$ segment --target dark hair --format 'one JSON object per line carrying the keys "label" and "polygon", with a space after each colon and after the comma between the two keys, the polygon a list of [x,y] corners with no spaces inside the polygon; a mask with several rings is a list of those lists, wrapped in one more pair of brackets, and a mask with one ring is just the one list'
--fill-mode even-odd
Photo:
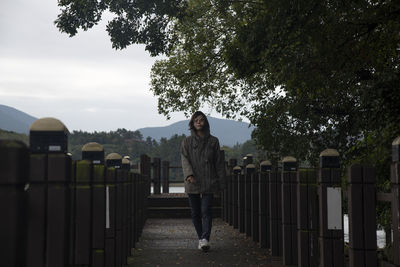
{"label": "dark hair", "polygon": [[199,116],[203,116],[205,120],[205,125],[204,130],[206,130],[206,131],[210,129],[210,127],[207,117],[204,113],[200,111],[196,111],[191,117],[190,121],[189,122],[189,129],[191,130],[195,130],[194,123],[195,118],[197,118]]}

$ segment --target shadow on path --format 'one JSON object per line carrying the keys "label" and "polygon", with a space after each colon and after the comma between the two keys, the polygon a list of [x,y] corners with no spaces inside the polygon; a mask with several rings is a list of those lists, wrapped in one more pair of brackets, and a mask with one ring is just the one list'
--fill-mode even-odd
{"label": "shadow on path", "polygon": [[162,267],[173,266],[263,266],[282,267],[281,259],[275,259],[270,256],[267,249],[260,249],[257,244],[245,236],[245,234],[240,234],[230,226],[218,218],[213,220],[213,226],[210,243],[211,247],[210,251],[205,253],[197,249],[198,241],[191,219],[147,219],[141,239],[133,253],[133,256],[128,259],[128,263],[130,267],[137,266],[158,266]]}

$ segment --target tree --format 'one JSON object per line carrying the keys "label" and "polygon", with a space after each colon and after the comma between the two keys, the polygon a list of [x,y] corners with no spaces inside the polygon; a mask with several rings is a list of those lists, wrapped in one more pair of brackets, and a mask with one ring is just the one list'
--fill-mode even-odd
{"label": "tree", "polygon": [[270,1],[255,0],[243,1],[217,1],[213,0],[195,1],[97,1],[58,1],[63,10],[56,23],[60,30],[74,35],[79,27],[86,29],[99,21],[101,12],[107,9],[118,16],[107,26],[115,49],[134,43],[144,43],[152,56],[163,52],[167,58],[156,62],[152,69],[151,89],[158,98],[159,112],[167,115],[174,111],[192,112],[206,103],[227,117],[246,116],[257,128],[253,135],[257,142],[268,152],[270,157],[291,154],[301,159],[315,160],[318,153],[327,146],[338,148],[342,155],[350,155],[346,151],[367,136],[378,136],[371,133],[388,132],[384,145],[388,145],[395,135],[400,133],[400,104],[399,76],[400,2],[395,0],[379,1],[294,1],[290,0]]}

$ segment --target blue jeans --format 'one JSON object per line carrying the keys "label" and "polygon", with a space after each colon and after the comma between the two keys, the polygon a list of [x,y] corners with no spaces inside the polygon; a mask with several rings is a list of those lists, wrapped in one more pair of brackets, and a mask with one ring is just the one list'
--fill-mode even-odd
{"label": "blue jeans", "polygon": [[189,202],[191,209],[191,215],[193,223],[199,239],[204,239],[210,240],[211,229],[212,225],[212,208],[213,194],[188,194]]}

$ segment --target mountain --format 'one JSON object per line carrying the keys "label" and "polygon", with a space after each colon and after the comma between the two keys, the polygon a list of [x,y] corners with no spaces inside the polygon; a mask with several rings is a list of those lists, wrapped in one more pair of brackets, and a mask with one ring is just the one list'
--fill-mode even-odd
{"label": "mountain", "polygon": [[[232,146],[238,143],[243,143],[251,138],[251,133],[254,127],[249,127],[248,123],[231,120],[214,118],[207,116],[210,126],[211,134],[219,138],[221,146],[225,145],[228,146]],[[138,129],[142,134],[144,138],[150,136],[150,137],[159,141],[162,137],[169,138],[175,134],[181,135],[184,134],[189,136],[190,132],[188,129],[188,120],[184,120],[172,124],[168,126],[160,127],[149,127]]]}
{"label": "mountain", "polygon": [[30,125],[36,120],[36,118],[16,109],[8,106],[2,105],[0,105],[0,129],[11,131],[19,133],[23,133],[28,134]]}

